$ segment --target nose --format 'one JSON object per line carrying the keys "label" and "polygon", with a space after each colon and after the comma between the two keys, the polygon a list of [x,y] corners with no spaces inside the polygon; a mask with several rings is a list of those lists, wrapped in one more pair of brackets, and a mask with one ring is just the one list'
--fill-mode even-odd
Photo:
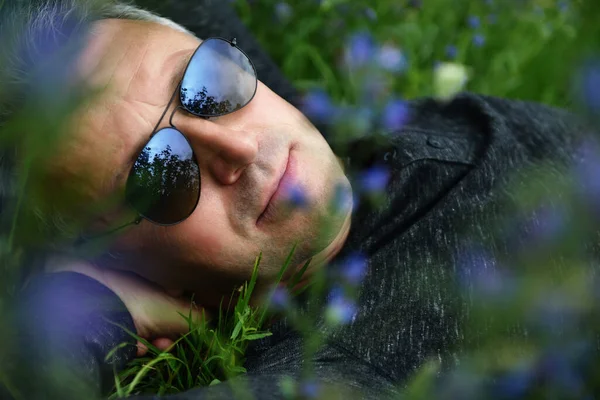
{"label": "nose", "polygon": [[248,166],[255,162],[258,152],[258,141],[255,133],[227,126],[223,124],[189,115],[185,115],[174,119],[174,126],[186,135],[192,146],[201,170],[209,171],[218,182],[226,185],[230,185],[236,182]]}

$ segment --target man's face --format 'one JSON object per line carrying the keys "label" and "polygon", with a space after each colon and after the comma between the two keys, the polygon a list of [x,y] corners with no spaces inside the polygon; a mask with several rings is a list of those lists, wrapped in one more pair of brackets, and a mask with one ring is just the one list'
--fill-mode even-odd
{"label": "man's face", "polygon": [[[110,250],[122,257],[113,266],[131,270],[168,288],[196,291],[204,302],[218,299],[250,276],[255,258],[262,252],[260,275],[268,279],[275,277],[295,241],[299,242],[293,265],[299,264],[332,245],[339,248],[347,233],[351,209],[335,213],[330,206],[337,186],[350,187],[339,162],[322,136],[298,110],[259,82],[254,99],[244,108],[226,116],[205,120],[178,110],[172,122],[188,139],[196,155],[201,174],[201,195],[195,211],[180,224],[160,227],[145,220],[121,233]],[[82,57],[79,69],[91,87],[105,90],[73,118],[72,127],[49,169],[58,186],[78,185],[77,189],[88,201],[96,203],[111,196],[123,196],[128,174],[141,147],[146,143],[169,101],[189,59],[201,41],[195,37],[155,23],[121,20],[106,20],[98,23]],[[291,183],[306,196],[308,206],[277,214],[271,219],[260,218],[287,165],[292,173]],[[114,212],[99,218],[94,226],[100,230],[115,226]],[[168,126],[173,104],[158,128]],[[244,38],[239,39],[242,50]],[[122,209],[131,212],[124,204]]]}

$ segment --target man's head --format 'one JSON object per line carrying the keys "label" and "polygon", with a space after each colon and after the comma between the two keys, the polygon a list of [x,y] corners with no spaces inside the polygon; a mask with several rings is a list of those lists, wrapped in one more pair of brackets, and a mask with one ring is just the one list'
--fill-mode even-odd
{"label": "man's head", "polygon": [[[176,111],[172,122],[188,139],[197,158],[202,183],[199,202],[192,214],[181,223],[171,226],[160,226],[145,220],[120,232],[107,253],[117,257],[101,257],[99,261],[115,268],[129,269],[168,288],[194,290],[201,302],[218,301],[222,295],[249,278],[255,258],[262,252],[260,276],[271,279],[275,277],[295,242],[299,244],[292,265],[297,265],[314,256],[322,261],[331,257],[343,243],[349,229],[350,207],[336,213],[331,205],[340,187],[348,189],[349,185],[338,160],[325,140],[302,113],[259,81],[254,99],[241,110],[218,118],[202,119],[181,111]],[[66,132],[44,170],[44,191],[78,192],[78,208],[101,203],[109,198],[116,199],[118,206],[94,217],[91,229],[101,231],[115,227],[122,220],[135,215],[123,200],[129,172],[142,147],[148,140],[183,74],[187,61],[202,41],[184,30],[162,22],[111,18],[95,22],[77,64],[77,74],[89,88],[103,90],[69,119]],[[286,167],[294,188],[306,199],[306,205],[290,210],[276,202],[272,204],[278,212],[271,220],[261,216]],[[164,118],[159,128],[169,126],[168,118]],[[243,50],[243,38],[238,38],[239,45]]]}

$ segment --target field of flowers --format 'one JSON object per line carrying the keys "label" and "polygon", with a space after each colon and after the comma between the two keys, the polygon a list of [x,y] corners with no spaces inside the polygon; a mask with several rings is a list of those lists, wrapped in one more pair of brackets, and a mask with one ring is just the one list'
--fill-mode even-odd
{"label": "field of flowers", "polygon": [[[595,0],[231,0],[240,15],[293,84],[305,94],[303,110],[314,122],[330,127],[335,139],[342,141],[374,132],[396,130],[406,122],[405,100],[426,96],[447,99],[464,90],[495,96],[536,101],[573,110],[596,122],[600,114],[600,2]],[[600,327],[600,288],[597,245],[600,217],[600,137],[582,150],[590,156],[563,179],[545,176],[542,170],[514,190],[515,213],[525,225],[532,214],[543,223],[529,227],[530,245],[515,250],[509,259],[491,260],[483,242],[474,247],[463,270],[468,272],[468,294],[476,305],[465,331],[479,334],[478,346],[465,350],[464,359],[454,368],[443,370],[435,360],[423,366],[400,393],[401,399],[593,399],[600,391],[600,359],[596,357]],[[150,355],[137,360],[119,376],[113,397],[143,392],[174,393],[202,385],[209,385],[243,373],[243,351],[250,342],[270,334],[261,326],[270,310],[286,314],[307,341],[306,355],[313,354],[325,338],[315,335],[311,318],[295,313],[292,288],[274,290],[269,308],[252,309],[248,305],[254,282],[248,282],[233,314],[224,317],[216,331],[193,325],[191,332],[166,354],[148,344]],[[308,364],[303,383],[281,382],[290,398],[327,398],[327,389],[316,384]],[[347,323],[354,310],[354,299],[341,293],[331,297],[326,313],[327,323],[333,326]],[[365,260],[358,257],[348,259],[342,276],[352,292],[364,274]],[[384,188],[387,176],[383,171],[369,171],[363,190],[375,196]],[[322,276],[308,289],[313,296],[321,296],[328,288]],[[527,334],[506,341],[506,328],[516,326]],[[16,258],[10,243],[0,248],[5,260]],[[14,275],[15,260],[3,263],[6,278]],[[0,364],[0,383],[10,388]],[[561,193],[560,201],[547,202],[552,193]],[[546,268],[560,260],[561,268]],[[11,291],[3,287],[2,296],[8,297]],[[496,316],[490,327],[489,315]],[[483,337],[480,327],[487,323]]]}

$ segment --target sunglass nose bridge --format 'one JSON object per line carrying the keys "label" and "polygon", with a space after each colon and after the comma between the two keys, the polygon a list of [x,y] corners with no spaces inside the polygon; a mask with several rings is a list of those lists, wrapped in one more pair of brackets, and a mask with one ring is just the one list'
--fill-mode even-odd
{"label": "sunglass nose bridge", "polygon": [[230,42],[231,46],[233,47],[237,47],[237,37],[236,39],[235,37],[231,39]]}

